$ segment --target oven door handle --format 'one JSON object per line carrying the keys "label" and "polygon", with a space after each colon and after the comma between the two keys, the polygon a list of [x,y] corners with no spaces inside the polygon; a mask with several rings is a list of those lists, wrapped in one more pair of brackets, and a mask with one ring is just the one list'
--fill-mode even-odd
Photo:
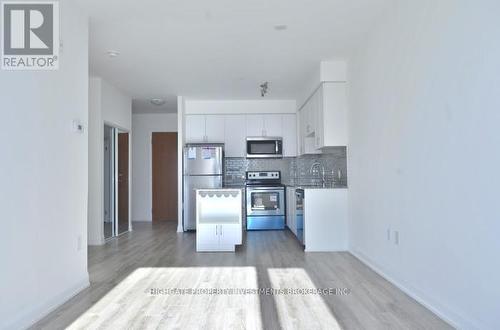
{"label": "oven door handle", "polygon": [[261,186],[257,187],[247,187],[247,190],[250,191],[258,191],[267,190],[265,191],[273,190],[277,192],[281,192],[285,190],[285,188],[283,187],[268,187]]}

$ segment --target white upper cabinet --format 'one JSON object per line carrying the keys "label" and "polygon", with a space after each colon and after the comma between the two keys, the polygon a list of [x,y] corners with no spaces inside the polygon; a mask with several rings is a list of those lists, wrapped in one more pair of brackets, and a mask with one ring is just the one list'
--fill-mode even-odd
{"label": "white upper cabinet", "polygon": [[186,115],[185,121],[186,129],[186,142],[191,143],[207,142],[214,143],[224,143],[225,137],[224,116],[220,115]]}
{"label": "white upper cabinet", "polygon": [[307,101],[299,111],[299,154],[305,154],[320,153],[322,148],[347,145],[347,107],[346,82],[324,82],[320,86]]}
{"label": "white upper cabinet", "polygon": [[185,120],[185,127],[186,127],[185,131],[186,142],[190,143],[205,142],[205,115],[186,115]]}
{"label": "white upper cabinet", "polygon": [[265,131],[264,124],[264,119],[263,115],[257,115],[251,114],[253,115],[246,115],[246,135],[249,136],[264,136]]}
{"label": "white upper cabinet", "polygon": [[225,157],[245,157],[246,153],[246,124],[245,115],[226,115],[224,119],[225,121]]}
{"label": "white upper cabinet", "polygon": [[251,136],[283,137],[283,152],[285,157],[293,157],[297,155],[297,116],[294,114],[256,114],[214,115],[202,115],[194,114],[185,116],[185,134],[187,143],[201,143],[205,142],[225,144],[225,157],[245,157],[246,153],[246,137]]}
{"label": "white upper cabinet", "polygon": [[282,122],[283,152],[285,157],[295,157],[297,154],[297,116],[294,114],[283,114],[282,117]]}
{"label": "white upper cabinet", "polygon": [[205,128],[206,142],[219,143],[225,143],[225,126],[224,121],[225,119],[223,115],[206,115],[205,118],[206,122],[205,123]]}
{"label": "white upper cabinet", "polygon": [[264,128],[263,136],[277,137],[281,137],[283,135],[282,120],[282,115],[280,114],[265,114],[264,116],[263,114]]}
{"label": "white upper cabinet", "polygon": [[322,126],[320,127],[319,134],[320,139],[316,141],[319,148],[335,146],[347,146],[348,142],[347,123],[347,84],[342,82],[338,83],[335,83],[324,83],[322,87],[323,96],[322,99],[323,104],[322,107],[323,111],[321,112],[322,116],[321,120]]}
{"label": "white upper cabinet", "polygon": [[297,124],[297,130],[298,140],[297,151],[298,155],[303,155],[304,153],[304,137],[305,135],[303,122],[304,122],[303,116],[304,118],[304,113],[303,111],[299,111],[296,116]]}
{"label": "white upper cabinet", "polygon": [[247,114],[246,117],[246,128],[247,136],[259,136],[280,137],[283,135],[283,131],[282,120],[283,115],[279,114]]}

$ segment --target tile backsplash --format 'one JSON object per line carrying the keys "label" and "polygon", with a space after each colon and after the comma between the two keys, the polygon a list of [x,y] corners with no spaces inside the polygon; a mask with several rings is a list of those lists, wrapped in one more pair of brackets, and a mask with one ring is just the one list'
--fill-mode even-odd
{"label": "tile backsplash", "polygon": [[244,184],[246,171],[260,171],[279,170],[282,174],[282,183],[289,185],[322,185],[322,166],[316,167],[311,173],[311,166],[316,162],[320,163],[325,169],[325,178],[326,184],[341,187],[347,186],[347,172],[346,147],[329,148],[324,154],[310,155],[305,155],[298,157],[286,157],[282,159],[262,159],[228,158],[225,159],[225,184],[228,186],[239,186]]}

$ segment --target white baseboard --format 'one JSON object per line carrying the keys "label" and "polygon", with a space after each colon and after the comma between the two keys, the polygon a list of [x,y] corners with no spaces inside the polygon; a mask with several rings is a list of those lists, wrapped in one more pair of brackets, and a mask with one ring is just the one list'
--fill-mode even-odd
{"label": "white baseboard", "polygon": [[55,296],[50,298],[31,308],[24,310],[13,318],[0,325],[0,329],[25,329],[31,326],[46,316],[83,290],[90,286],[89,278],[88,275],[76,283],[71,287]]}
{"label": "white baseboard", "polygon": [[389,276],[387,271],[381,266],[358,249],[351,246],[349,252],[379,275],[385,279],[432,312],[456,329],[465,329],[469,330],[480,329],[487,329],[487,327],[483,325],[479,321],[470,319],[464,316],[463,313],[458,313],[445,306],[438,302],[434,298],[420,290],[416,289],[410,284],[403,280],[398,280],[391,276]]}
{"label": "white baseboard", "polygon": [[100,240],[102,239],[98,240],[88,240],[88,243],[86,243],[90,246],[100,246],[105,244],[105,240],[104,239]]}

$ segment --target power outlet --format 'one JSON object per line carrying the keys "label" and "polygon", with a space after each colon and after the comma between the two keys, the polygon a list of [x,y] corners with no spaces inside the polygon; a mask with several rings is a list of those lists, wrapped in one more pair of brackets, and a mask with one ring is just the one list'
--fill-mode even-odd
{"label": "power outlet", "polygon": [[399,235],[399,231],[394,231],[394,243],[395,245],[399,245],[400,238]]}

